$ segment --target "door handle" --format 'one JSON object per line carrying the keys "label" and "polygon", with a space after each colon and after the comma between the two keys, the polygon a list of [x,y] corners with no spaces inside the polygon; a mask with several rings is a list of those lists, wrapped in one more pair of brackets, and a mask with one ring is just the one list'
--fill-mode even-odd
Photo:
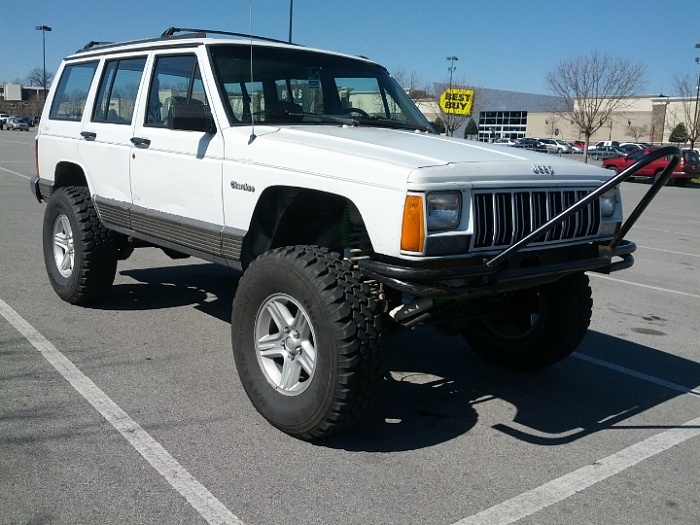
{"label": "door handle", "polygon": [[81,136],[87,140],[92,140],[96,139],[97,134],[94,132],[86,131],[82,131],[80,134]]}
{"label": "door handle", "polygon": [[134,145],[139,146],[149,146],[151,142],[150,139],[138,137],[132,137],[130,140]]}

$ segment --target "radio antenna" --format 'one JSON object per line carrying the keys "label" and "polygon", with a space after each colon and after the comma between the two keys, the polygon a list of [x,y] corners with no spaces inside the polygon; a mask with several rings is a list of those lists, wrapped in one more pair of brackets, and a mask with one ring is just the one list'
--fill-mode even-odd
{"label": "radio antenna", "polygon": [[252,144],[256,138],[255,131],[255,114],[254,101],[252,95],[255,95],[252,91],[254,88],[253,84],[254,80],[253,73],[253,4],[252,0],[249,0],[249,13],[250,55],[250,74],[251,92],[249,95],[251,98],[251,102],[253,105],[253,109],[251,112],[251,136],[250,134],[248,145]]}

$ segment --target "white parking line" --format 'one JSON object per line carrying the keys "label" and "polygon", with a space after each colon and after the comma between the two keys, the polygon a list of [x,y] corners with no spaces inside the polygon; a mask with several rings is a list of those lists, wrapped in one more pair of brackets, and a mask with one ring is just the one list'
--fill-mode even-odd
{"label": "white parking line", "polygon": [[587,275],[600,279],[607,280],[630,285],[643,288],[674,294],[700,299],[700,295],[696,294],[663,288],[624,280],[615,278],[605,275],[593,272],[591,272]]}
{"label": "white parking line", "polygon": [[621,373],[677,391],[687,394],[698,396],[700,396],[700,390],[695,390],[646,374],[639,372],[595,358],[577,352],[573,352],[572,356],[584,361],[586,361]]}
{"label": "white parking line", "polygon": [[166,481],[185,498],[188,502],[210,525],[245,525],[212,494],[183,467],[156,441],[86,376],[68,359],[6,303],[0,298],[0,314],[43,355],[46,360],[139,452],[143,458],[151,464]]}
{"label": "white parking line", "polygon": [[457,522],[453,525],[508,525],[564,500],[569,497],[675,446],[700,435],[700,418],[696,418],[678,427],[653,436],[604,458],[517,496]]}
{"label": "white parking line", "polygon": [[3,171],[7,172],[14,175],[22,177],[28,179],[32,178],[31,177],[14,171],[1,167],[0,166],[0,170]]}
{"label": "white parking line", "polygon": [[640,229],[665,233],[671,233],[678,236],[683,236],[700,237],[700,234],[696,234],[685,232],[680,232],[672,230],[655,228],[638,225],[635,225],[635,228]]}
{"label": "white parking line", "polygon": [[[52,366],[140,453],[190,504],[208,523],[220,525],[244,525],[242,521],[233,514],[183,467],[157,442],[119,407],[69,360],[0,298],[0,314],[37,349]],[[636,465],[675,446],[700,435],[700,417],[651,437],[595,462],[459,521],[452,525],[509,525],[562,501],[569,497]],[[687,394],[700,395],[700,391],[694,390],[581,354],[573,354],[577,358],[655,383]]]}
{"label": "white parking line", "polygon": [[679,252],[668,250],[638,245],[638,248],[649,250],[662,252],[671,254],[678,255],[693,257],[700,257],[700,254],[692,254],[683,252]]}

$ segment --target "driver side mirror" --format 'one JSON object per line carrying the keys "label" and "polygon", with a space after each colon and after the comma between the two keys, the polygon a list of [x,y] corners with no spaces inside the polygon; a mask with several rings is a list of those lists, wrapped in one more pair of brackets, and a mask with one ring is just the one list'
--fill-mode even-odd
{"label": "driver side mirror", "polygon": [[204,132],[212,134],[217,132],[215,123],[208,106],[201,104],[175,104],[170,107],[168,112],[167,123],[167,129]]}

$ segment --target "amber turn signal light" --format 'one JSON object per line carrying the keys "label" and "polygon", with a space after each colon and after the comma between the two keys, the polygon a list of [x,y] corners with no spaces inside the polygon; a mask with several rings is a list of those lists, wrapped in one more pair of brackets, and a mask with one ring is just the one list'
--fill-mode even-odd
{"label": "amber turn signal light", "polygon": [[402,227],[401,242],[401,250],[415,252],[423,252],[425,237],[423,196],[407,195],[405,199]]}

